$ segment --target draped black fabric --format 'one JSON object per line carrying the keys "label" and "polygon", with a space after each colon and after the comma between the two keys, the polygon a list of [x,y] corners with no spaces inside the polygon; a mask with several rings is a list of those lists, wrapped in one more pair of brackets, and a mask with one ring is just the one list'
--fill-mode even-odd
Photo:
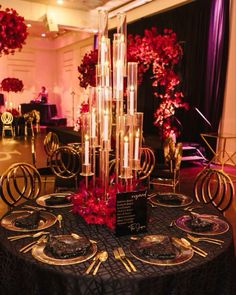
{"label": "draped black fabric", "polygon": [[[169,28],[176,32],[178,40],[180,41],[183,48],[183,58],[176,69],[181,78],[181,89],[184,94],[184,100],[189,103],[190,108],[189,111],[179,110],[176,111],[177,124],[181,123],[180,128],[182,132],[179,141],[193,141],[200,142],[200,133],[208,131],[217,131],[222,112],[223,99],[225,83],[225,76],[227,64],[228,39],[229,19],[229,1],[215,0],[198,0],[185,5],[150,17],[146,17],[128,25],[128,33],[133,35],[138,34],[142,35],[145,29],[149,29],[155,25],[161,34],[164,28]],[[158,105],[158,99],[154,97],[150,78],[150,74],[147,73],[142,84],[139,88],[138,95],[138,111],[144,112],[144,135],[157,135],[157,127],[153,126],[154,117],[152,115]],[[211,122],[212,126],[211,128],[200,114],[196,111],[195,107]]]}

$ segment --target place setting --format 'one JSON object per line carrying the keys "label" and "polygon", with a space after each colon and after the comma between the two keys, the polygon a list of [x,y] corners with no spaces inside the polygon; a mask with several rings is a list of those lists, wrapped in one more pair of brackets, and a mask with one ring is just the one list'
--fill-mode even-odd
{"label": "place setting", "polygon": [[194,212],[190,211],[186,214],[182,215],[171,221],[170,228],[174,225],[185,232],[192,234],[207,236],[208,235],[212,236],[213,235],[220,235],[226,233],[229,229],[229,224],[224,220],[220,218],[221,217],[217,215],[205,214],[201,214]]}
{"label": "place setting", "polygon": [[188,261],[193,257],[194,251],[191,245],[186,246],[181,240],[175,237],[166,235],[156,234],[152,234],[150,235],[146,235],[140,238],[133,240],[130,245],[130,252],[133,257],[145,263],[161,266],[169,266],[176,265],[184,263]]}
{"label": "place setting", "polygon": [[61,193],[54,193],[41,196],[40,197],[36,199],[36,203],[41,206],[43,207],[54,208],[61,208],[70,207],[73,205],[70,199],[72,192],[65,192]]}
{"label": "place setting", "polygon": [[[32,256],[37,260],[44,263],[54,265],[68,265],[80,263],[84,262],[92,258],[96,255],[97,251],[97,242],[86,237],[75,234],[64,234],[62,235],[48,235],[48,238],[35,245],[32,249]],[[104,259],[100,257],[101,260]]]}
{"label": "place setting", "polygon": [[9,230],[20,232],[42,231],[43,230],[48,228],[55,224],[57,221],[57,217],[53,214],[50,212],[42,210],[31,210],[27,209],[23,210],[24,209],[20,210],[16,210],[11,212],[7,215],[2,218],[1,222],[1,226]]}
{"label": "place setting", "polygon": [[152,207],[160,206],[167,207],[184,207],[189,205],[192,204],[193,200],[192,198],[183,194],[171,192],[162,193],[158,192],[153,192],[148,195],[148,200]]}

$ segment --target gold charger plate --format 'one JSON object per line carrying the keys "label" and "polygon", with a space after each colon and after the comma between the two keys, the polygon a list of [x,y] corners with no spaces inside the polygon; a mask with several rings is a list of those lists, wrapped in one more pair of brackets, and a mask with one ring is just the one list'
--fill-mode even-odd
{"label": "gold charger plate", "polygon": [[[69,258],[65,259],[61,259],[50,256],[45,253],[45,250],[46,242],[42,242],[34,247],[32,250],[32,254],[35,259],[41,262],[53,265],[69,265],[81,263],[86,261],[92,258],[97,252],[97,246],[95,243],[91,242],[91,246],[87,254],[85,255]],[[61,237],[59,238],[70,236],[68,235],[60,235],[55,237]]]}
{"label": "gold charger plate", "polygon": [[10,230],[20,232],[24,232],[39,231],[50,227],[56,223],[57,221],[57,217],[51,213],[49,212],[44,211],[40,211],[40,214],[41,218],[39,222],[38,227],[33,229],[22,228],[15,226],[15,222],[17,218],[25,217],[30,213],[33,211],[24,210],[22,211],[17,212],[13,212],[6,216],[1,220],[1,225],[7,229]]}
{"label": "gold charger plate", "polygon": [[211,230],[203,231],[198,231],[194,230],[190,227],[189,227],[188,223],[191,218],[189,215],[185,215],[178,217],[175,221],[175,225],[180,229],[186,232],[199,235],[218,235],[223,234],[229,230],[229,224],[225,221],[221,219],[216,215],[202,214],[198,214],[200,218],[209,222],[212,222],[213,224],[212,228]]}
{"label": "gold charger plate", "polygon": [[42,196],[36,199],[36,203],[41,206],[45,207],[56,208],[62,208],[69,207],[73,205],[72,203],[60,204],[49,205],[45,202],[46,200],[51,198],[52,197],[64,198],[72,193],[73,192],[65,192],[63,193],[54,193]]}
{"label": "gold charger plate", "polygon": [[154,245],[162,242],[167,236],[163,235],[147,235],[138,240],[133,241],[130,246],[130,253],[137,259],[145,263],[162,266],[169,266],[178,265],[186,262],[192,258],[193,256],[193,252],[192,248],[188,247],[190,248],[185,247],[179,243],[176,242],[176,239],[172,238],[172,244],[175,246],[176,250],[176,254],[175,258],[169,259],[162,259],[146,257],[139,252],[138,247],[140,243],[141,240],[144,239]]}
{"label": "gold charger plate", "polygon": [[[189,205],[193,202],[193,199],[190,197],[182,194],[174,193],[158,193],[149,197],[149,201],[154,205],[162,206],[167,207],[183,207]],[[173,196],[177,198],[180,202],[179,204],[174,204],[174,199],[172,205],[171,203],[171,196]],[[170,200],[169,201],[165,201],[161,199],[162,196],[166,196],[168,200],[168,195],[170,198]],[[160,198],[157,197],[161,196],[160,197]]]}

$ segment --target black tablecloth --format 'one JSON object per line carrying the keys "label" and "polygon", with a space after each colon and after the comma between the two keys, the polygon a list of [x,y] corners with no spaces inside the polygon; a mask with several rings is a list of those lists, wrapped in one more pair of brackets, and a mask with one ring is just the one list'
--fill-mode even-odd
{"label": "black tablecloth", "polygon": [[[205,243],[197,243],[200,247],[209,253],[205,259],[195,253],[191,260],[183,264],[172,266],[157,266],[144,263],[133,258],[128,254],[138,269],[137,273],[127,273],[122,264],[113,258],[112,250],[118,246],[122,246],[127,253],[129,253],[130,237],[126,236],[117,238],[114,233],[102,225],[87,225],[80,216],[73,214],[68,208],[54,210],[55,214],[61,213],[63,217],[63,226],[61,230],[57,224],[48,229],[54,234],[64,234],[74,232],[98,241],[97,245],[99,250],[106,249],[109,253],[108,260],[102,264],[96,276],[83,274],[91,260],[80,264],[64,266],[58,266],[48,265],[37,261],[29,254],[19,254],[19,249],[29,243],[32,239],[27,239],[11,242],[6,237],[15,233],[0,227],[0,293],[6,295],[16,294],[39,295],[76,295],[80,294],[103,295],[113,294],[120,295],[147,295],[184,295],[188,294],[195,295],[234,295],[233,282],[235,278],[233,272],[233,262],[234,252],[231,227],[227,233],[217,236],[225,241],[222,247],[217,245]],[[182,209],[158,207],[154,208],[149,207],[149,221],[148,234],[167,234],[182,237],[187,235],[175,227],[169,227],[170,222],[175,218],[185,213]],[[204,209],[197,210],[203,213],[216,213],[215,209]]]}
{"label": "black tablecloth", "polygon": [[81,141],[81,139],[80,132],[72,130],[75,128],[71,127],[58,127],[48,126],[46,131],[49,132],[53,132],[57,134],[61,143],[66,144],[75,142],[76,143],[80,143]]}
{"label": "black tablecloth", "polygon": [[57,109],[55,104],[51,104],[45,103],[46,104],[36,103],[25,103],[21,104],[21,110],[22,114],[28,113],[29,112],[33,110],[36,110],[40,112],[40,124],[43,125],[47,125],[51,118],[57,115]]}

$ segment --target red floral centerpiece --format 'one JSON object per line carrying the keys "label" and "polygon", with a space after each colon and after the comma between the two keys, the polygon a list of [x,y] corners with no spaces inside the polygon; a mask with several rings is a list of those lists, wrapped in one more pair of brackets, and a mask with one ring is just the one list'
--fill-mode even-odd
{"label": "red floral centerpiece", "polygon": [[[154,124],[160,129],[161,135],[164,139],[168,137],[174,132],[177,136],[179,132],[172,122],[173,117],[177,108],[183,108],[187,109],[188,105],[183,100],[183,93],[176,88],[180,83],[180,79],[178,75],[175,71],[175,65],[179,62],[182,57],[183,52],[175,33],[169,29],[164,30],[163,34],[158,33],[156,28],[154,27],[149,30],[145,30],[143,36],[137,35],[128,35],[127,57],[128,61],[134,61],[138,62],[138,80],[140,85],[143,81],[143,77],[148,71],[151,72],[152,85],[154,90],[154,94],[159,100],[159,105],[154,114],[155,119]],[[87,88],[87,86],[95,86],[95,77],[98,52],[94,50],[85,55],[80,66],[78,67],[80,84],[81,87]]]}
{"label": "red floral centerpiece", "polygon": [[18,92],[22,91],[24,86],[22,81],[17,78],[6,78],[2,80],[1,85],[2,90],[8,92]]}
{"label": "red floral centerpiece", "polygon": [[115,174],[110,177],[111,186],[110,184],[107,194],[108,198],[106,199],[104,196],[104,189],[101,184],[99,180],[96,180],[96,186],[93,186],[93,182],[89,183],[88,188],[86,188],[84,181],[81,181],[79,187],[79,191],[76,193],[70,196],[70,198],[73,204],[73,212],[78,214],[82,216],[85,221],[89,224],[104,224],[111,229],[115,229],[116,215],[116,196],[117,192],[132,191],[136,189],[137,191],[138,181],[134,179],[131,184],[126,185],[118,184],[113,184]]}
{"label": "red floral centerpiece", "polygon": [[[9,54],[14,54],[15,50],[17,49],[21,50],[22,49],[22,45],[25,44],[25,40],[28,34],[27,31],[27,27],[25,23],[24,22],[24,18],[17,13],[16,10],[7,8],[4,10],[0,10],[0,24],[1,22],[0,31],[0,55],[4,54],[8,55]],[[1,4],[0,7],[1,9]]]}

